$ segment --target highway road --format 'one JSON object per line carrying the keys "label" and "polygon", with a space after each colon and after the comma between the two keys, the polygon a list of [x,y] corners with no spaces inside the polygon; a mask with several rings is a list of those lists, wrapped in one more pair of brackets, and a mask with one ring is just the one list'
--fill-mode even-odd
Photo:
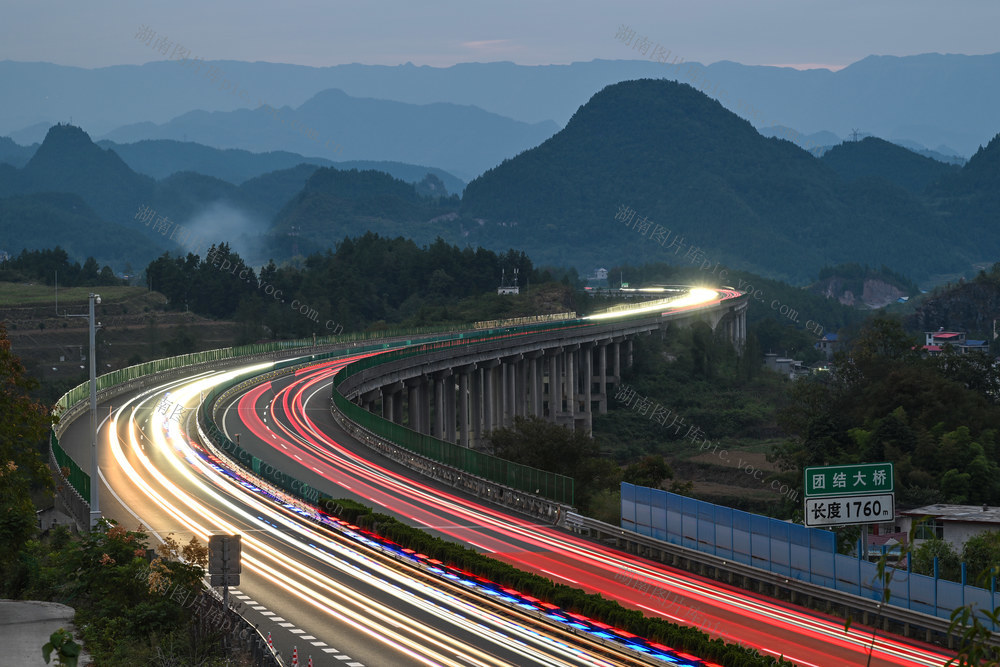
{"label": "highway road", "polygon": [[[198,375],[136,395],[119,397],[101,407],[99,458],[102,475],[102,512],[131,528],[140,523],[160,535],[172,534],[183,543],[193,535],[204,543],[212,533],[242,534],[243,570],[241,585],[232,590],[233,599],[243,605],[245,615],[273,637],[287,664],[296,645],[302,665],[311,654],[316,665],[503,665],[629,665],[628,658],[610,656],[598,646],[537,621],[533,616],[470,595],[463,587],[402,564],[379,550],[350,538],[350,533],[311,521],[302,510],[225,471],[198,443],[195,410],[201,392],[230,373]],[[63,442],[86,442],[86,419],[80,419],[64,434]]]}
{"label": "highway road", "polygon": [[[340,429],[329,412],[332,377],[344,362],[323,364],[290,378],[258,385],[222,408],[221,426],[230,435],[241,432],[241,445],[265,461],[335,497],[349,497],[374,506],[433,533],[472,546],[526,570],[615,599],[624,604],[689,625],[697,625],[709,633],[807,666],[866,665],[872,638],[871,629],[855,626],[845,633],[843,621],[624,554],[501,509],[482,505],[479,500],[425,480],[409,478],[412,473],[379,456]],[[950,657],[937,647],[877,634],[871,665],[942,665]],[[669,592],[669,599],[648,597],[633,582],[631,572],[639,573],[638,580]]]}
{"label": "highway road", "polygon": [[[193,417],[200,393],[223,378],[248,370],[243,368],[225,373],[195,375],[141,395],[115,399],[115,410],[103,420],[100,457],[104,478],[101,507],[109,517],[142,522],[159,533],[195,534],[204,541],[212,531],[244,533],[246,568],[238,599],[252,601],[251,614],[259,613],[262,626],[284,629],[277,643],[287,657],[293,642],[302,649],[345,656],[362,664],[403,664],[408,660],[460,665],[489,656],[483,664],[524,664],[528,654],[545,664],[577,664],[556,645],[536,646],[500,622],[488,632],[468,625],[461,608],[442,604],[434,587],[423,587],[409,574],[382,562],[382,570],[371,565],[373,556],[343,542],[338,532],[315,525],[279,503],[257,496],[204,459]],[[686,625],[694,625],[715,636],[811,667],[867,665],[872,629],[853,625],[845,632],[843,621],[625,554],[422,479],[411,479],[412,473],[376,454],[341,430],[330,414],[331,378],[349,359],[327,362],[251,388],[219,407],[219,427],[254,455],[331,496],[353,498],[441,536],[481,550],[524,569]],[[870,665],[943,665],[949,656],[936,647],[876,633]],[[86,419],[79,419],[63,437],[64,446],[79,460],[86,460]],[[169,390],[171,403],[184,406],[176,423],[153,409]],[[654,598],[643,592],[647,584],[660,592]]]}

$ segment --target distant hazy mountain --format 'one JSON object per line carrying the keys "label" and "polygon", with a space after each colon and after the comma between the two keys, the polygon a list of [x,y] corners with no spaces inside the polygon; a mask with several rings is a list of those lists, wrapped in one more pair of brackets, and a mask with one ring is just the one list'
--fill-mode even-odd
{"label": "distant hazy mountain", "polygon": [[329,158],[364,160],[388,160],[439,166],[463,178],[470,178],[514,155],[543,141],[559,128],[552,122],[529,124],[511,120],[473,107],[442,103],[423,105],[351,97],[339,90],[328,90],[318,94],[296,109],[286,107],[226,112],[191,111],[161,125],[143,123],[122,127],[108,134],[106,138],[119,143],[151,139],[185,139],[220,148],[242,148],[257,152],[286,149]]}
{"label": "distant hazy mountain", "polygon": [[917,142],[906,140],[893,140],[892,143],[908,149],[916,153],[951,165],[962,166],[968,162],[966,158],[959,156],[957,151],[945,145],[940,145],[935,149],[931,149],[922,145]]}
{"label": "distant hazy mountain", "polygon": [[[357,160],[336,162],[322,158],[304,156],[284,151],[254,153],[239,149],[219,149],[195,143],[169,140],[146,140],[128,144],[119,144],[107,140],[98,142],[99,146],[112,149],[134,170],[160,180],[178,171],[192,171],[221,179],[237,185],[255,177],[271,172],[290,168],[304,163],[319,166],[331,166],[341,170],[360,169],[375,169],[412,183],[419,183],[429,172],[441,179],[450,194],[460,194],[466,183],[442,169],[387,161],[382,162]],[[0,161],[4,161],[4,140],[0,137]]]}
{"label": "distant hazy mountain", "polygon": [[[192,110],[223,111],[267,105],[297,107],[321,91],[336,87],[355,97],[369,97],[418,104],[445,102],[474,106],[513,119],[533,123],[551,119],[562,126],[595,92],[609,84],[629,79],[665,77],[693,85],[720,99],[724,106],[759,127],[782,125],[810,134],[826,130],[844,138],[855,128],[894,141],[915,141],[940,152],[942,143],[968,157],[1000,129],[993,110],[1000,108],[1000,55],[926,54],[906,57],[870,56],[839,71],[791,69],[720,62],[708,66],[685,62],[670,66],[650,61],[598,61],[546,66],[521,66],[510,63],[467,63],[450,67],[342,65],[324,68],[277,64],[218,61],[207,63],[224,73],[216,83],[177,60],[88,70],[42,63],[0,62],[0,89],[6,93],[0,111],[0,134],[10,134],[45,119],[72,119],[100,135],[126,124],[148,121],[160,124]],[[622,45],[623,59],[636,54]],[[221,89],[238,85],[239,95]],[[36,139],[14,137],[20,143],[33,143]]]}
{"label": "distant hazy mountain", "polygon": [[775,137],[788,140],[802,148],[818,156],[833,146],[840,144],[843,140],[832,132],[824,131],[817,132],[807,135],[803,134],[792,128],[778,125],[776,126],[758,128],[758,132],[764,137]]}
{"label": "distant hazy mountain", "polygon": [[18,144],[25,146],[38,145],[43,141],[50,127],[58,123],[45,120],[33,124],[25,128],[7,133],[9,138]]}
{"label": "distant hazy mountain", "polygon": [[[831,132],[823,131],[807,135],[800,133],[796,129],[780,126],[757,128],[762,136],[786,139],[817,156],[820,157],[833,147],[842,143],[842,139]],[[917,154],[948,164],[960,166],[964,165],[967,160],[957,155],[957,151],[943,145],[939,146],[937,150],[932,150],[916,141],[895,139],[888,142],[907,149]],[[868,133],[861,133],[858,137],[865,138],[872,136]]]}
{"label": "distant hazy mountain", "polygon": [[822,162],[833,169],[845,181],[865,180],[875,177],[884,179],[917,194],[923,192],[928,185],[940,180],[947,175],[959,172],[959,167],[941,162],[931,158],[919,155],[907,149],[871,136],[860,141],[845,142],[832,148],[821,156]]}
{"label": "distant hazy mountain", "polygon": [[[1000,238],[976,218],[943,220],[929,203],[892,182],[894,178],[907,184],[925,177],[921,169],[949,172],[951,168],[874,139],[846,149],[846,158],[859,149],[876,162],[871,175],[842,179],[832,167],[786,141],[762,137],[748,124],[689,86],[661,80],[643,80],[610,85],[579,110],[565,129],[549,140],[475,179],[466,187],[461,213],[471,241],[526,250],[536,263],[559,263],[589,268],[621,262],[666,261],[697,265],[706,260],[798,282],[814,278],[821,266],[852,262],[887,266],[903,274],[917,277],[959,268],[1000,254]],[[664,244],[650,239],[657,223],[670,232]],[[614,218],[623,206],[634,212],[627,226]],[[985,173],[993,173],[985,156],[976,161]],[[963,232],[941,236],[943,224]],[[891,169],[903,169],[904,176],[885,175]],[[637,232],[637,220],[651,223]],[[953,188],[940,195],[948,201]],[[971,172],[973,161],[960,173]],[[682,246],[668,247],[674,239]]]}
{"label": "distant hazy mountain", "polygon": [[37,143],[26,147],[16,143],[8,137],[0,137],[0,163],[5,163],[19,168],[25,165],[38,148]]}
{"label": "distant hazy mountain", "polygon": [[[98,147],[80,127],[56,124],[22,169],[0,162],[0,249],[13,253],[28,248],[62,246],[79,262],[90,254],[120,271],[126,261],[144,263],[160,252],[203,254],[212,243],[228,243],[249,261],[283,260],[292,255],[325,250],[347,235],[361,235],[368,227],[431,241],[440,232],[448,232],[443,223],[427,223],[433,218],[454,219],[458,201],[442,197],[442,181],[424,169],[420,184],[429,196],[419,196],[414,185],[377,171],[340,170],[303,164],[253,177],[240,185],[192,171],[177,171],[159,181],[135,172],[112,150]],[[139,211],[152,211],[152,219],[136,219]],[[281,210],[287,210],[273,229],[272,222]],[[418,174],[416,165],[397,165]],[[236,153],[237,162],[250,154]],[[11,149],[7,142],[0,142],[0,148]]]}

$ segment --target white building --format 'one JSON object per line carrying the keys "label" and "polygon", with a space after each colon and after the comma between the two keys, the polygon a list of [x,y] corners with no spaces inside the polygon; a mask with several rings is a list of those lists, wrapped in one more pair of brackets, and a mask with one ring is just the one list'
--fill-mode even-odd
{"label": "white building", "polygon": [[915,542],[936,537],[950,543],[959,552],[967,540],[974,535],[991,530],[1000,530],[1000,507],[961,505],[935,504],[901,512],[896,516],[897,531],[909,533],[914,521],[924,518],[926,519],[915,536]]}

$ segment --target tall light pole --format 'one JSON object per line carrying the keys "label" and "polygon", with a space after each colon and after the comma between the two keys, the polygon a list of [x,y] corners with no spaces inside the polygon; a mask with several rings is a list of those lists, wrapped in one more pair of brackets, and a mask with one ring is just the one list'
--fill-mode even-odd
{"label": "tall light pole", "polygon": [[62,316],[67,317],[88,317],[89,326],[90,368],[90,421],[91,443],[91,476],[90,499],[90,530],[94,529],[100,517],[99,500],[99,483],[97,457],[96,377],[95,304],[101,304],[100,294],[89,293],[89,315],[67,314]]}
{"label": "tall light pole", "polygon": [[96,387],[95,303],[100,304],[101,300],[99,295],[92,293],[89,296],[89,306],[90,384],[90,423],[91,445],[91,475],[90,498],[90,529],[94,530],[101,515],[99,504],[99,479],[97,453],[97,420]]}

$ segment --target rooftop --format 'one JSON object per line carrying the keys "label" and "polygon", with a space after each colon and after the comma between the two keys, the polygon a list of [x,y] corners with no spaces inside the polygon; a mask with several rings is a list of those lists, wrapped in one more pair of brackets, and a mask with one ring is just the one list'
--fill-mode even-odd
{"label": "rooftop", "polygon": [[973,505],[934,504],[898,513],[903,516],[930,516],[943,521],[959,521],[981,523],[1000,523],[1000,507]]}

